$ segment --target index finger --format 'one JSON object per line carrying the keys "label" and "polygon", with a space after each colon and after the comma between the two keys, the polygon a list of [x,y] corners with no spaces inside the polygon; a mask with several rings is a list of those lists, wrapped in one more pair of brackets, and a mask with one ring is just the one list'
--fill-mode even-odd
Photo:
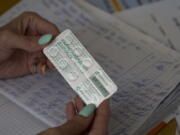
{"label": "index finger", "polygon": [[30,12],[26,12],[22,14],[23,19],[24,17],[23,22],[24,20],[23,24],[28,26],[24,26],[27,27],[29,30],[30,31],[35,34],[44,35],[42,34],[51,33],[52,35],[56,35],[59,34],[59,31],[56,25],[43,18],[39,15],[36,13]]}
{"label": "index finger", "polygon": [[41,16],[34,12],[24,12],[19,16],[17,17],[12,21],[5,25],[1,28],[2,30],[5,29],[10,29],[10,30],[15,32],[19,34],[22,34],[30,36],[40,36],[44,34],[51,34],[55,36],[59,34],[59,31],[56,25],[52,23],[46,19],[42,18]]}

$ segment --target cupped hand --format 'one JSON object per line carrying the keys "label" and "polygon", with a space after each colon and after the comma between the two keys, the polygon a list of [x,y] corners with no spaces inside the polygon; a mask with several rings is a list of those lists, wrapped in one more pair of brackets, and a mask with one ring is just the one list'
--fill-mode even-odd
{"label": "cupped hand", "polygon": [[[38,45],[38,40],[42,35],[47,34],[51,34],[54,36],[58,35],[59,31],[55,25],[39,16],[38,14],[30,12],[27,12],[23,13],[8,24],[0,28],[0,78],[5,78],[22,76],[31,73],[35,72],[42,73],[41,70],[41,66],[46,65],[47,65],[47,67],[51,68],[52,66],[45,56],[43,55],[42,50],[44,46],[42,46]],[[34,67],[36,67],[36,72],[34,68]]]}
{"label": "cupped hand", "polygon": [[39,135],[107,135],[108,133],[108,128],[110,113],[109,101],[107,100],[104,101],[97,109],[94,113],[89,116],[84,117],[84,114],[82,117],[82,110],[86,110],[87,106],[85,108],[82,100],[78,97],[76,97],[74,101],[69,103],[68,103],[66,111],[67,116],[68,120],[66,123],[58,127],[48,129],[45,131],[38,134]]}

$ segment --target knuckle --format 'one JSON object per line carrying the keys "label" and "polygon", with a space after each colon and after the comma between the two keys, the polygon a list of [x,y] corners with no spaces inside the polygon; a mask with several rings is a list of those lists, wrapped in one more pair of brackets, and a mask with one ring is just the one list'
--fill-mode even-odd
{"label": "knuckle", "polygon": [[29,38],[25,39],[28,41],[29,48],[33,49],[37,49],[37,47],[38,47],[36,42],[38,42],[34,40],[36,39]]}
{"label": "knuckle", "polygon": [[12,32],[8,30],[2,30],[4,31],[0,31],[0,39],[1,43],[5,43],[8,39],[9,41],[10,36],[11,38]]}
{"label": "knuckle", "polygon": [[23,12],[21,15],[21,16],[28,17],[38,17],[39,15],[35,12],[25,11],[27,12]]}

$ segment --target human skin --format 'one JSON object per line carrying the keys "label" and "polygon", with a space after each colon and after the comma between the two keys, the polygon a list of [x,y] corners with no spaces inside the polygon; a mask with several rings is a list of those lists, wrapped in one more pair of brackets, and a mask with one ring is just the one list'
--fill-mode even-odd
{"label": "human skin", "polygon": [[78,97],[77,96],[73,102],[72,101],[67,104],[66,113],[68,121],[64,124],[60,126],[54,128],[50,128],[43,132],[37,135],[107,135],[108,133],[108,126],[110,114],[109,100],[106,100],[99,106],[95,112],[88,117],[83,117],[78,114],[78,113],[84,106],[82,100]]}
{"label": "human skin", "polygon": [[[25,12],[16,18],[6,25],[0,28],[0,78],[13,78],[27,75],[33,73],[33,69],[34,65],[37,66],[37,73],[42,74],[41,66],[45,65],[52,70],[54,68],[47,58],[43,55],[42,50],[46,45],[42,46],[38,45],[38,40],[42,35],[47,34],[51,34],[55,37],[60,33],[58,29],[54,24],[39,16],[38,14],[30,12]],[[98,135],[107,135],[108,127],[110,112],[109,103],[106,99],[94,112],[94,113],[87,117],[82,116],[78,113],[84,106],[82,100],[77,96],[75,99],[67,104],[66,112],[68,121],[64,124],[54,128],[50,128],[38,134],[39,135]]]}
{"label": "human skin", "polygon": [[52,23],[39,16],[38,14],[30,12],[26,12],[24,13],[23,13],[19,16],[6,25],[0,28],[0,78],[10,78],[22,76],[32,73],[33,73],[33,66],[36,65],[37,67],[37,72],[41,74],[41,66],[45,64],[49,68],[53,68],[52,65],[43,54],[42,49],[46,46],[39,46],[38,43],[38,39],[43,35],[49,33],[53,35],[54,37],[59,34],[59,31],[57,27]]}

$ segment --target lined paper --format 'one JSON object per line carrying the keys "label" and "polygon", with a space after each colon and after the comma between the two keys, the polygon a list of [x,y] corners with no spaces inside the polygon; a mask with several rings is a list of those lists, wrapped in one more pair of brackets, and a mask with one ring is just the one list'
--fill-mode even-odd
{"label": "lined paper", "polygon": [[[20,10],[12,9],[7,15],[12,17],[14,13],[17,15],[23,11],[29,9],[37,12],[44,17],[57,24],[58,27],[62,30],[68,28],[73,30],[77,36],[87,49],[100,64],[115,82],[118,86],[119,90],[112,98],[112,113],[111,120],[112,122],[110,130],[110,135],[129,135],[135,132],[145,121],[159,104],[173,89],[179,81],[179,68],[180,64],[179,58],[179,54],[163,46],[158,42],[148,37],[143,36],[143,40],[140,39],[141,35],[132,28],[122,22],[119,24],[118,28],[113,26],[113,25],[100,20],[81,9],[71,1],[61,0],[42,0],[34,5],[35,1],[22,3],[27,7],[24,10],[23,5],[17,5],[17,7],[21,7]],[[50,126],[55,126],[61,124],[66,120],[64,114],[65,104],[75,96],[75,94],[68,85],[59,73],[55,71],[50,71],[44,75],[31,75],[24,77],[14,79],[2,80],[0,82],[1,93],[6,96],[19,105]],[[2,17],[3,23],[8,22],[10,18]]]}

